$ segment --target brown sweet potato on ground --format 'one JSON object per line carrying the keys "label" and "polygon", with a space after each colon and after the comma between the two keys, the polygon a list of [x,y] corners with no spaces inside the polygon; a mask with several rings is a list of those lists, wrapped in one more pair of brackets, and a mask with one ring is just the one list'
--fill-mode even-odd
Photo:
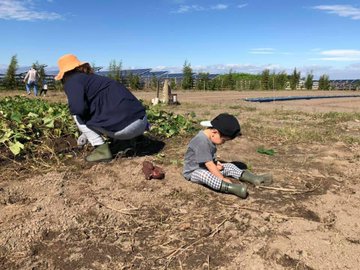
{"label": "brown sweet potato on ground", "polygon": [[157,166],[155,166],[152,172],[152,178],[155,179],[164,179],[165,177],[165,173],[163,169]]}
{"label": "brown sweet potato on ground", "polygon": [[145,179],[150,180],[152,177],[152,172],[154,168],[153,164],[149,161],[144,161],[143,164],[142,170],[145,176]]}
{"label": "brown sweet potato on ground", "polygon": [[149,180],[154,179],[164,179],[165,177],[165,173],[163,169],[158,166],[154,166],[150,161],[144,161],[143,164],[142,170],[145,176],[145,179]]}

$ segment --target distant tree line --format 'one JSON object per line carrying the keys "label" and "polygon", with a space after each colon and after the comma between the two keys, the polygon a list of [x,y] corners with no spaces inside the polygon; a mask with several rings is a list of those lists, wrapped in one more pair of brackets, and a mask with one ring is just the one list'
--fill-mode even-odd
{"label": "distant tree line", "polygon": [[[226,74],[221,74],[212,79],[209,73],[203,72],[198,73],[195,78],[190,62],[186,60],[182,69],[183,76],[180,82],[173,79],[170,80],[170,88],[177,89],[221,90],[225,89],[232,90],[262,90],[305,89],[309,90],[313,89],[314,76],[310,71],[305,77],[301,77],[301,73],[295,68],[290,75],[283,71],[276,73],[272,72],[268,69],[263,70],[260,74],[236,73],[231,70]],[[145,86],[140,76],[135,74],[130,73],[125,76],[122,75],[122,61],[111,60],[108,69],[107,76],[115,80],[124,84],[131,89],[141,89]],[[2,77],[2,88],[9,89],[17,89],[24,86],[17,73],[18,65],[17,55],[13,55],[11,59],[5,75]],[[329,76],[325,74],[319,77],[317,89],[322,90],[331,90]],[[41,64],[37,61],[31,65],[38,71],[40,76],[39,87],[46,76],[45,69],[46,65]],[[150,88],[159,88],[160,80],[154,76],[149,83]],[[92,65],[95,71],[99,71],[102,67],[96,67],[94,63]],[[57,83],[56,88],[61,88],[61,84]]]}
{"label": "distant tree line", "polygon": [[[185,89],[214,90],[221,90],[225,89],[232,90],[280,90],[289,89],[293,90],[298,89],[305,89],[309,90],[313,89],[314,76],[311,72],[306,75],[306,77],[301,78],[301,73],[295,68],[292,74],[288,75],[285,71],[282,71],[277,73],[273,72],[271,73],[269,69],[265,69],[261,74],[237,73],[230,70],[229,73],[220,75],[210,80],[210,73],[199,73],[196,80],[193,79],[193,74],[190,63],[186,61],[183,67],[183,72],[184,78],[180,88]],[[328,75],[325,74],[320,77],[317,89],[322,90],[330,90],[330,80]]]}
{"label": "distant tree line", "polygon": [[[4,76],[1,80],[1,85],[0,83],[1,88],[6,89],[11,89],[16,90],[20,88],[24,88],[25,87],[25,83],[23,81],[24,76],[21,76],[21,75],[17,73],[18,67],[18,62],[17,55],[15,55],[11,57],[10,63]],[[36,69],[39,76],[38,81],[38,88],[42,88],[43,84],[46,79],[45,67],[48,65],[42,64],[41,64],[37,61],[32,64],[32,68]],[[26,73],[25,71],[24,74]]]}

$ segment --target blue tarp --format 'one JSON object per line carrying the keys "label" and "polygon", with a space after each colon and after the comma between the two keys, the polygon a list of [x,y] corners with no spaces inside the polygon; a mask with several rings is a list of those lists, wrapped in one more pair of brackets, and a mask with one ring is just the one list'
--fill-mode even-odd
{"label": "blue tarp", "polygon": [[246,98],[243,100],[250,102],[266,102],[281,101],[298,100],[302,100],[307,99],[305,100],[315,99],[334,98],[345,98],[356,97],[360,97],[360,95],[330,95],[326,96],[296,96],[276,97],[272,97],[252,98]]}

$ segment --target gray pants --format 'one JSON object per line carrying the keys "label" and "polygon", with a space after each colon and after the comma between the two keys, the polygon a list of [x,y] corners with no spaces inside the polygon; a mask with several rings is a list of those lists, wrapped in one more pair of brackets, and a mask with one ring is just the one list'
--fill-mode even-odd
{"label": "gray pants", "polygon": [[149,124],[146,116],[142,119],[138,119],[123,129],[115,132],[108,131],[102,128],[94,127],[89,127],[84,124],[80,124],[77,119],[75,115],[72,115],[79,129],[82,134],[81,136],[85,136],[92,146],[96,146],[99,145],[104,144],[104,140],[101,135],[102,134],[106,135],[114,139],[119,140],[128,140],[134,138],[143,134],[147,129]]}

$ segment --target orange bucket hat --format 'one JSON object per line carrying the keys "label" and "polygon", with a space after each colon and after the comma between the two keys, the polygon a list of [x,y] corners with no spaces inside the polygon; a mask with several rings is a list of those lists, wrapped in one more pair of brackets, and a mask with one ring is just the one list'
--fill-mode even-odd
{"label": "orange bucket hat", "polygon": [[72,54],[68,54],[61,56],[58,60],[59,72],[55,78],[55,80],[61,80],[66,72],[70,71],[82,65],[88,63],[86,62],[80,62],[76,56]]}

